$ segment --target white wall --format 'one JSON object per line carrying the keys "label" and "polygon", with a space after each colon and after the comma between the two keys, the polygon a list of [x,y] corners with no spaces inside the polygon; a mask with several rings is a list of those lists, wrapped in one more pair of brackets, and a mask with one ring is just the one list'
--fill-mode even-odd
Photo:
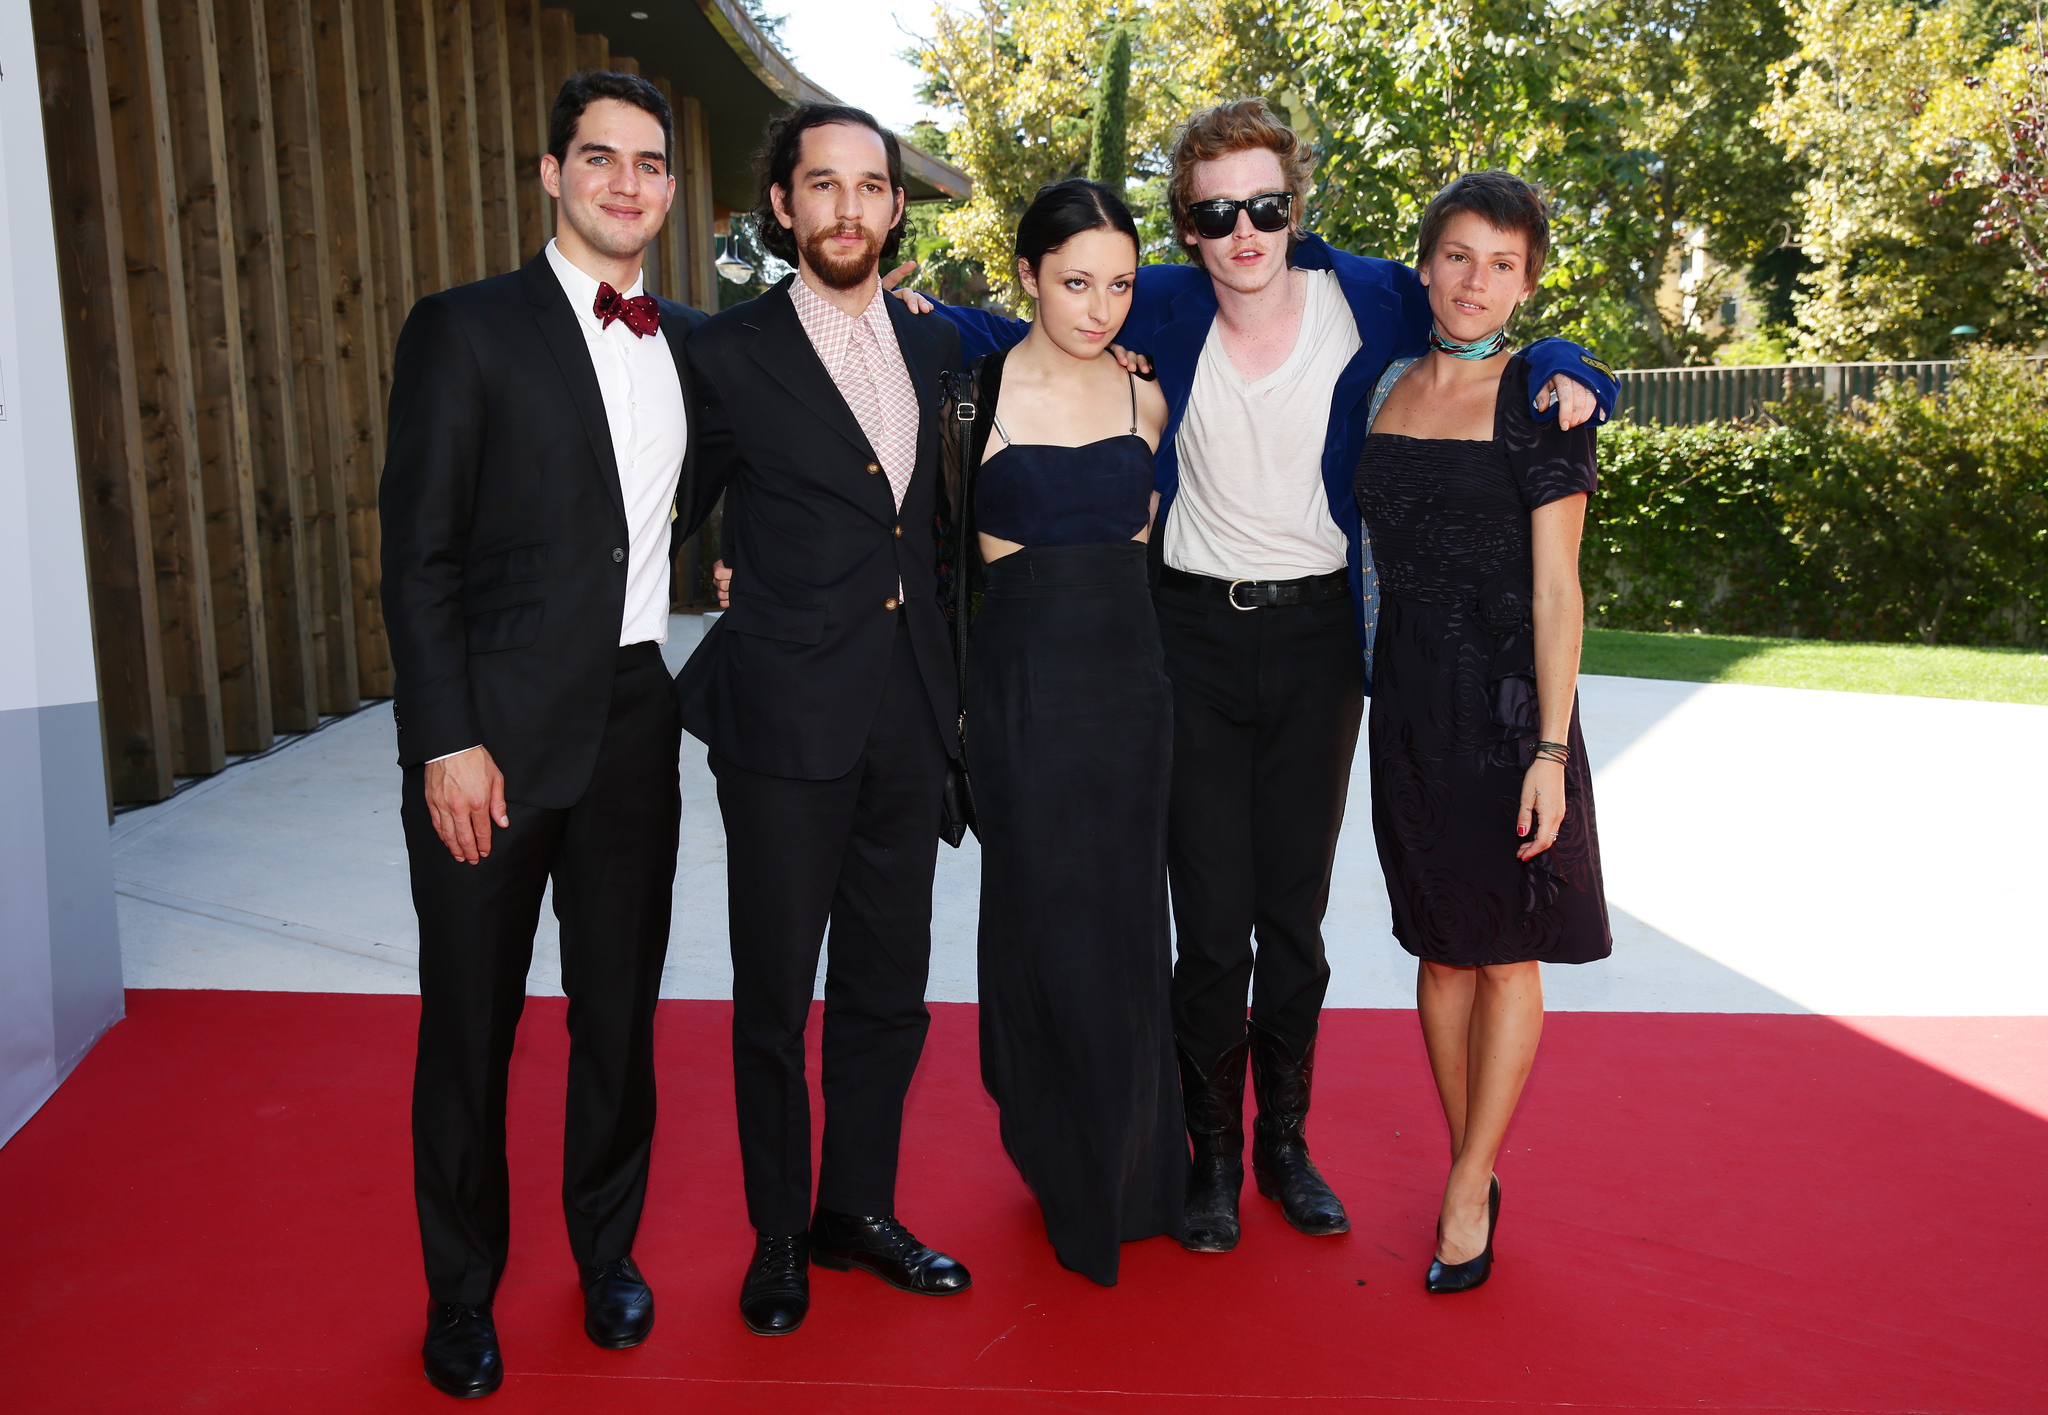
{"label": "white wall", "polygon": [[0,0],[0,1144],[16,1133],[124,1009],[105,814],[105,789],[75,454],[33,34],[28,0]]}

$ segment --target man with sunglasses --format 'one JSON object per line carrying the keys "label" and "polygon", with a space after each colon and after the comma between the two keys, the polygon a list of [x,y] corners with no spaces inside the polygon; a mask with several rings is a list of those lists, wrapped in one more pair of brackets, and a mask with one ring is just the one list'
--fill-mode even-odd
{"label": "man with sunglasses", "polygon": [[[1154,536],[1157,603],[1176,713],[1168,850],[1177,950],[1172,1002],[1192,1151],[1186,1246],[1227,1252],[1238,1243],[1243,1164],[1243,1094],[1248,1063],[1259,1100],[1252,1159],[1258,1187],[1299,1231],[1319,1235],[1348,1231],[1348,1215],[1309,1157],[1305,1137],[1320,1011],[1330,974],[1321,929],[1367,685],[1377,590],[1350,483],[1370,420],[1370,391],[1392,358],[1425,352],[1432,324],[1424,289],[1407,265],[1340,252],[1296,225],[1309,177],[1308,151],[1260,100],[1238,100],[1194,116],[1175,142],[1170,195],[1176,230],[1199,264],[1144,266],[1119,343],[1149,358],[1170,407],[1155,466],[1162,534]],[[1532,407],[1573,426],[1612,404],[1616,383],[1579,346],[1551,338],[1530,346]],[[938,306],[961,330],[966,358],[1016,343],[1029,326],[981,311]]]}

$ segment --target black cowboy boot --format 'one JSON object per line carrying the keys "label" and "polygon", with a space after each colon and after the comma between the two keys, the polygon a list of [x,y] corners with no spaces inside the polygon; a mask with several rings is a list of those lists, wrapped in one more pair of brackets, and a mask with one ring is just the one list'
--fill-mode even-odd
{"label": "black cowboy boot", "polygon": [[1240,1238],[1239,1198],[1244,1176],[1243,1099],[1248,1042],[1240,1042],[1223,1054],[1205,1075],[1183,1046],[1178,1052],[1186,1123],[1192,1144],[1193,1160],[1186,1189],[1184,1247],[1196,1252],[1229,1252]]}
{"label": "black cowboy boot", "polygon": [[1261,1196],[1279,1201],[1288,1222],[1303,1233],[1320,1236],[1349,1232],[1350,1224],[1342,1204],[1323,1179],[1309,1155],[1304,1132],[1310,1100],[1315,1044],[1311,1039],[1298,1061],[1278,1037],[1254,1025],[1251,1029],[1252,1069],[1258,1106],[1252,1150],[1255,1180]]}

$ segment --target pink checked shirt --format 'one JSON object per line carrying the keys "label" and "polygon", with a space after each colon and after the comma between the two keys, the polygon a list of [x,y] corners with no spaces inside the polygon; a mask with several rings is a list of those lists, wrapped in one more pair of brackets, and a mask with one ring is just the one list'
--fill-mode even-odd
{"label": "pink checked shirt", "polygon": [[868,440],[890,484],[896,508],[900,510],[916,464],[921,412],[915,387],[891,325],[884,292],[878,292],[860,317],[850,316],[815,292],[799,274],[789,285],[790,297],[808,338]]}

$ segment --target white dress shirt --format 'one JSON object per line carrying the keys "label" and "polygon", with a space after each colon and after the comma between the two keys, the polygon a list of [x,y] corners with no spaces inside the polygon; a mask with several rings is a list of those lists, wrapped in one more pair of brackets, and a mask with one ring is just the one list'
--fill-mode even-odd
{"label": "white dress shirt", "polygon": [[[687,411],[666,333],[638,337],[621,318],[604,328],[594,312],[600,282],[574,266],[551,239],[545,251],[567,295],[590,353],[607,414],[623,499],[629,537],[627,586],[619,644],[667,642],[671,518],[687,441]],[[623,295],[629,299],[643,293],[643,283],[639,279]]]}

